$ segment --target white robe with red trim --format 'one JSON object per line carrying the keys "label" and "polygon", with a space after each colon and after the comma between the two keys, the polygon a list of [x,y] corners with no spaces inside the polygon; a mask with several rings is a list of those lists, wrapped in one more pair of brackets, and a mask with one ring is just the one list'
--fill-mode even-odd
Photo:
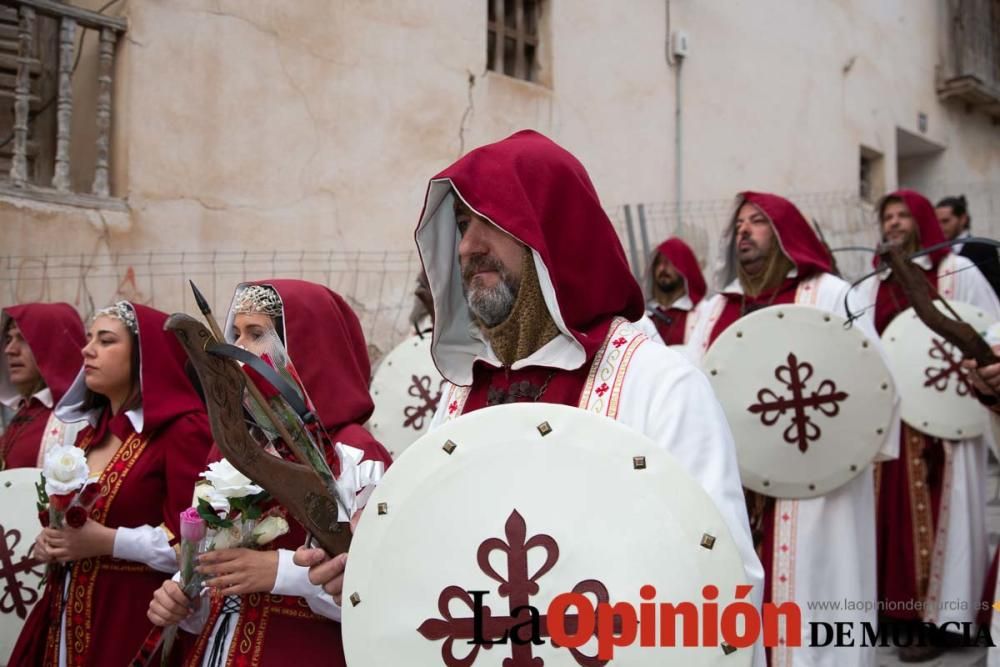
{"label": "white robe with red trim", "polygon": [[[876,532],[873,466],[868,466],[860,475],[831,493],[816,498],[800,500],[778,499],[775,504],[775,527],[771,590],[771,600],[776,604],[790,601],[798,603],[802,613],[802,648],[775,647],[771,652],[771,667],[873,667],[876,663],[876,649],[861,647],[862,622],[877,622]],[[844,296],[850,285],[831,274],[822,274],[799,284],[795,302],[845,317]],[[856,647],[809,647],[811,622],[829,623],[852,622]],[[712,331],[727,300],[720,294],[711,299],[689,343],[690,354],[700,360],[707,352]],[[897,413],[878,458],[884,460],[897,457],[899,425]],[[855,324],[877,345],[879,341],[869,315]],[[740,292],[737,282],[728,286],[723,292]],[[852,312],[860,311],[852,295]],[[847,609],[848,604],[861,608]]]}
{"label": "white robe with red trim", "polygon": [[[927,604],[923,620],[941,625],[948,622],[973,623],[978,613],[989,560],[985,518],[987,450],[992,441],[992,435],[988,429],[984,437],[944,441],[946,462],[941,504],[933,550]],[[949,253],[938,265],[938,291],[945,299],[971,304],[984,310],[994,322],[1000,320],[1000,302],[987,281],[967,258]],[[868,280],[858,288],[873,314],[879,283],[887,274],[881,274]],[[918,258],[914,262],[926,269],[931,268],[927,256]]]}

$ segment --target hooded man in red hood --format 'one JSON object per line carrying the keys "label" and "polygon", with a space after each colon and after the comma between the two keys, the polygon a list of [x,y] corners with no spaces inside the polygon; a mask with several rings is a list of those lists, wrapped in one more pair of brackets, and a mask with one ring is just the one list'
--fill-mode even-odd
{"label": "hooded man in red hood", "polygon": [[701,312],[700,306],[706,293],[706,284],[694,253],[682,239],[674,237],[662,242],[654,253],[649,272],[649,287],[651,299],[647,303],[647,313],[666,345],[684,345],[694,330]]}
{"label": "hooded man in red hood", "polygon": [[0,468],[40,467],[45,449],[53,444],[72,444],[79,428],[71,427],[52,416],[53,409],[71,384],[79,367],[80,351],[86,342],[82,323],[76,310],[67,303],[31,303],[5,308],[0,315],[0,331],[4,358],[0,363],[0,401],[16,413],[0,439]]}
{"label": "hooded man in red hood", "polygon": [[[877,489],[879,598],[886,616],[903,621],[937,623],[974,623],[985,578],[988,556],[985,511],[988,436],[948,442],[921,432],[916,426],[904,422],[898,442],[899,460],[880,464]],[[988,314],[990,321],[1000,320],[1000,303],[986,279],[968,259],[943,248],[912,259],[942,298],[974,305]],[[878,208],[882,241],[902,246],[908,254],[942,243],[945,239],[931,202],[916,191],[903,189],[885,196]],[[881,335],[896,317],[910,306],[909,299],[890,271],[882,271],[858,288],[873,309],[876,328]],[[940,653],[940,646],[912,646],[899,650],[906,661],[926,661]]]}
{"label": "hooded man in red hood", "polygon": [[435,320],[431,353],[440,372],[449,382],[430,428],[468,412],[503,403],[540,401],[580,407],[612,417],[639,431],[670,452],[713,498],[740,549],[748,581],[759,591],[762,573],[750,536],[731,434],[707,380],[677,352],[650,342],[635,324],[644,314],[641,289],[630,272],[622,247],[583,166],[571,154],[535,131],[522,131],[499,142],[475,149],[431,180],[415,237],[433,297]]}
{"label": "hooded man in red hood", "polygon": [[[832,599],[872,600],[876,592],[873,466],[868,466],[861,474],[827,494],[809,499],[774,498],[747,490],[747,501],[754,538],[765,569],[765,602],[799,604],[804,628],[811,622],[878,622],[874,610],[825,610],[812,603]],[[701,318],[689,341],[690,352],[700,359],[723,331],[747,314],[775,304],[803,304],[845,317],[844,296],[850,286],[832,273],[828,251],[799,210],[789,201],[776,195],[756,192],[739,193],[731,224],[722,239],[719,256],[723,259],[717,276],[720,293],[704,303]],[[858,644],[850,647],[827,646],[777,647],[769,649],[769,664],[811,667],[867,667],[875,662],[875,649]],[[868,321],[857,324],[877,345],[877,336]],[[892,457],[892,434],[884,442],[881,456]]]}

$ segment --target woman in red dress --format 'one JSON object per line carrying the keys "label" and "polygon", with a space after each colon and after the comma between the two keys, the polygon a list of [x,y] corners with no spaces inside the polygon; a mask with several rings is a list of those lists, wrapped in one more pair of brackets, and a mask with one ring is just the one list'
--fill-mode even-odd
{"label": "woman in red dress", "polygon": [[184,371],[186,356],[172,334],[163,330],[167,315],[147,307],[122,301],[95,314],[83,350],[84,366],[55,411],[65,421],[87,421],[75,444],[85,451],[91,478],[99,481],[101,494],[82,528],[44,528],[35,541],[35,556],[41,561],[60,565],[52,570],[45,593],[28,618],[9,661],[11,665],[51,665],[79,667],[128,665],[150,628],[144,614],[147,599],[177,566],[173,546],[181,511],[190,505],[195,481],[211,445],[211,435],[204,407]]}
{"label": "woman in red dress", "polygon": [[60,443],[63,437],[72,438],[74,431],[52,416],[53,409],[69,387],[80,366],[79,352],[85,341],[83,325],[76,310],[67,303],[32,303],[4,308],[0,317],[4,359],[0,363],[0,401],[16,413],[0,439],[0,465],[3,469],[41,466],[42,441]]}
{"label": "woman in red dress", "polygon": [[[196,635],[188,644],[185,666],[292,665],[345,665],[340,632],[340,609],[330,596],[308,581],[308,569],[292,564],[293,551],[305,542],[307,532],[290,517],[290,532],[261,550],[225,549],[202,555],[200,570],[208,577],[205,585],[218,594],[201,601],[199,611],[190,616],[186,600],[175,582],[165,582],[150,604],[149,618],[159,625],[181,624],[181,628]],[[358,318],[343,299],[324,286],[297,280],[272,280],[238,286],[226,323],[227,340],[258,355],[266,349],[281,356],[286,353],[299,375],[306,399],[326,433],[318,438],[335,473],[344,455],[357,462],[360,472],[358,485],[348,490],[364,498],[364,485],[370,490],[391,460],[387,451],[362,427],[374,408],[368,389],[370,370],[367,348]],[[221,455],[213,449],[213,461]]]}

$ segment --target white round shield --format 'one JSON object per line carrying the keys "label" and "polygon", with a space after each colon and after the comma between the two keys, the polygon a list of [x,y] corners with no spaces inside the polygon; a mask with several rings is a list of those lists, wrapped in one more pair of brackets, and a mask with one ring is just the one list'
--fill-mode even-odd
{"label": "white round shield", "polygon": [[710,347],[702,363],[734,433],[743,485],[759,493],[777,498],[808,498],[827,494],[854,478],[874,459],[887,437],[891,424],[895,392],[892,376],[872,342],[856,327],[845,328],[845,319],[810,306],[785,305],[768,307],[749,314],[727,328]]}
{"label": "white round shield", "polygon": [[[982,435],[987,427],[987,411],[976,399],[961,367],[962,353],[924,325],[910,307],[896,316],[882,334],[882,339],[889,363],[899,387],[901,403],[901,418],[915,429],[932,436],[948,439],[963,439]],[[956,313],[978,331],[983,332],[994,323],[982,309],[962,302],[948,302]]]}
{"label": "white round shield", "polygon": [[[599,602],[630,603],[637,613],[642,602],[658,611],[661,603],[689,602],[702,611],[706,585],[717,587],[719,616],[746,582],[742,562],[726,524],[710,498],[670,455],[640,434],[612,420],[571,407],[551,404],[512,404],[477,410],[425,434],[389,469],[372,496],[356,530],[345,579],[343,617],[345,653],[349,664],[491,667],[506,665],[590,665],[598,651],[597,629],[589,633]],[[750,665],[753,648],[734,649],[720,639],[712,646],[643,647],[638,635],[626,646],[613,647],[614,665]],[[591,604],[567,609],[560,626],[551,602],[562,593],[584,595]],[[558,646],[552,639],[553,626],[580,633],[576,646]],[[675,644],[682,644],[682,621],[677,620]],[[648,626],[662,640],[660,619]]]}
{"label": "white round shield", "polygon": [[376,407],[368,424],[371,432],[389,451],[393,458],[398,458],[406,448],[426,431],[437,407],[446,383],[435,367],[430,350],[431,337],[429,333],[422,337],[414,336],[406,339],[383,358],[372,379],[371,392]]}
{"label": "white round shield", "polygon": [[46,566],[36,562],[31,555],[36,537],[41,529],[35,504],[37,497],[35,485],[40,480],[41,470],[36,468],[17,468],[0,472],[0,575],[3,579],[3,594],[0,598],[0,664],[6,664],[28,614],[41,595],[40,584]]}

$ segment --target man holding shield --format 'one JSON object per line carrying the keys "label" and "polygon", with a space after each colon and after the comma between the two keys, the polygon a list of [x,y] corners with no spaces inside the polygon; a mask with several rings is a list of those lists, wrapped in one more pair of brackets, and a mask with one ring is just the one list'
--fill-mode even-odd
{"label": "man holding shield", "polygon": [[[635,323],[645,316],[642,291],[630,271],[621,245],[584,168],[571,154],[535,131],[522,131],[504,140],[472,151],[431,180],[416,238],[433,297],[435,317],[432,352],[437,367],[449,382],[431,427],[487,406],[519,402],[561,403],[612,417],[640,432],[671,453],[712,498],[736,542],[757,604],[763,572],[752,545],[731,435],[707,380],[678,353],[648,341]],[[315,566],[310,576],[337,596],[342,590],[343,558]],[[299,551],[300,562],[315,564],[323,554]]]}
{"label": "man holding shield", "polygon": [[[754,539],[765,569],[764,602],[797,602],[805,622],[875,622],[876,572],[872,457],[855,462],[859,473],[821,494],[798,498],[779,491],[747,489],[747,502]],[[738,194],[731,225],[721,240],[719,257],[724,258],[716,279],[720,293],[708,301],[689,343],[692,353],[701,359],[722,334],[740,322],[750,349],[739,350],[744,356],[766,357],[760,341],[752,337],[745,317],[769,307],[798,305],[845,317],[844,300],[849,284],[833,275],[828,251],[794,203],[776,195],[756,192]],[[772,374],[770,366],[747,375],[727,378],[726,385],[753,387],[730,420],[737,433],[742,467],[755,469],[756,462],[743,459],[767,456],[775,448],[784,468],[812,468],[816,479],[833,465],[821,458],[824,451],[839,450],[843,462],[849,442],[816,441],[791,447],[781,435],[788,422],[779,419],[759,431],[737,428],[738,419],[748,415],[746,406],[762,383],[781,377],[782,366]],[[826,374],[839,366],[854,375],[858,363],[842,357],[838,336],[823,342],[819,356],[809,357],[802,344],[809,335],[795,328],[796,321],[790,314],[774,321],[776,328],[766,336],[784,360],[792,350],[797,355],[804,393],[820,394],[820,380],[830,377],[840,391],[844,389],[844,378]],[[875,649],[859,645],[851,647],[825,646],[771,647],[769,665],[842,667],[865,667],[875,665]],[[826,611],[811,603],[847,599],[867,602],[867,609]],[[893,458],[891,428],[883,427],[885,435],[873,440],[882,458]],[[834,434],[834,427],[815,414],[817,433]],[[871,340],[878,340],[868,319],[856,323]],[[891,396],[886,401],[885,419],[895,424]],[[773,489],[782,471],[766,468]],[[862,440],[845,433],[841,434],[845,440]],[[842,334],[840,323],[829,333]],[[756,427],[762,420],[749,416]],[[844,392],[846,399],[856,392]]]}

